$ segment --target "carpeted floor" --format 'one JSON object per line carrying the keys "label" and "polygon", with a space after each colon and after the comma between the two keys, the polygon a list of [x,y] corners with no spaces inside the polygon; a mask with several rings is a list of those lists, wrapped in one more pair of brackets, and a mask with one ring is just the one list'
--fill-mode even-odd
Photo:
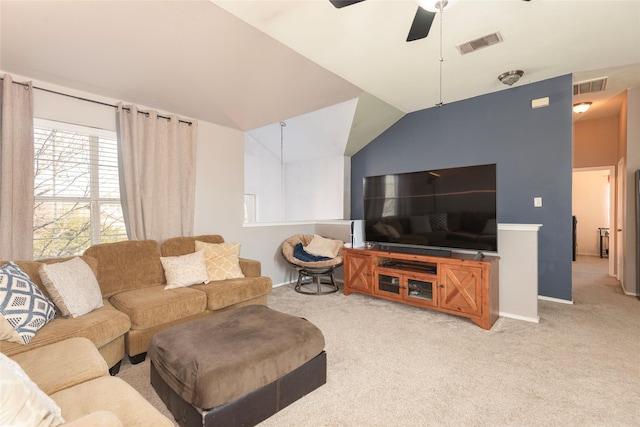
{"label": "carpeted floor", "polygon": [[[579,257],[573,272],[573,305],[540,300],[539,311],[541,322],[537,324],[501,317],[489,332],[465,319],[355,294],[348,296],[338,293],[319,297],[300,295],[290,287],[275,288],[269,299],[270,308],[306,318],[318,326],[325,335],[328,360],[328,383],[263,422],[261,426],[611,426],[639,426],[640,420],[640,300],[622,293],[616,280],[607,276],[607,261],[594,257]],[[170,416],[148,382],[148,360],[138,365],[124,364],[119,376],[131,384],[158,408]]]}

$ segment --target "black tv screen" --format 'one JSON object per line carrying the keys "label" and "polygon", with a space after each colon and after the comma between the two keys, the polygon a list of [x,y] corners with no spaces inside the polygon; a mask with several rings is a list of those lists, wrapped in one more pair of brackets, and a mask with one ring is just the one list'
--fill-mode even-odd
{"label": "black tv screen", "polygon": [[432,248],[461,249],[476,251],[497,251],[496,164],[488,164],[444,169],[364,177],[364,223],[365,241],[391,249],[396,248]]}

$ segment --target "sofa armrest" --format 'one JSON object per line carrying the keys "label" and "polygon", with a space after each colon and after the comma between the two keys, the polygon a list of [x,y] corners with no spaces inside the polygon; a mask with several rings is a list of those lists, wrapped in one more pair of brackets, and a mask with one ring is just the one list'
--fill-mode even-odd
{"label": "sofa armrest", "polygon": [[77,337],[65,340],[11,356],[22,368],[32,381],[48,395],[95,378],[108,375],[108,367],[106,362],[94,345],[89,339]]}
{"label": "sofa armrest", "polygon": [[245,277],[261,277],[261,264],[259,261],[243,258],[239,258],[239,264],[242,271]]}
{"label": "sofa armrest", "polygon": [[120,420],[113,412],[106,410],[98,410],[69,422],[65,422],[62,426],[67,427],[124,427]]}

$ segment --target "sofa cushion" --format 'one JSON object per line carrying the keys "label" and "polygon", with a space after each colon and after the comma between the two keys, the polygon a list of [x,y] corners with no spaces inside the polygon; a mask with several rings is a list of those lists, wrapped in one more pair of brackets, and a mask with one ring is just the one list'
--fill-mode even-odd
{"label": "sofa cushion", "polygon": [[190,286],[196,284],[205,283],[209,283],[209,276],[205,260],[204,250],[199,250],[192,253],[179,256],[161,257],[161,262],[163,266],[167,283],[164,290]]}
{"label": "sofa cushion", "polygon": [[217,310],[261,296],[266,295],[272,290],[272,283],[269,277],[262,277],[247,278],[229,279],[222,281],[213,281],[205,285],[195,285],[189,289],[201,291],[206,294],[206,308],[209,310]]}
{"label": "sofa cushion", "polygon": [[124,334],[132,327],[129,317],[115,308],[105,299],[102,307],[78,318],[55,318],[42,328],[27,346],[17,344],[4,341],[0,341],[0,351],[11,356],[28,350],[57,342],[74,337],[85,337],[91,340],[98,349]]}
{"label": "sofa cushion", "polygon": [[193,289],[196,287],[209,285],[197,285],[187,288],[180,288],[165,290],[163,284],[150,287],[121,292],[115,295],[111,296],[110,300],[114,307],[126,314],[131,320],[131,329],[145,329],[195,315],[204,311],[207,304],[207,296],[201,291]]}
{"label": "sofa cushion", "polygon": [[257,277],[261,276],[261,264],[259,261],[250,259],[243,258],[239,258],[239,264],[244,276],[247,277]]}
{"label": "sofa cushion", "polygon": [[225,242],[222,236],[218,235],[201,235],[197,236],[187,236],[170,238],[162,242],[161,247],[162,256],[176,256],[194,252],[195,250],[195,241],[201,241],[207,243],[223,243]]}
{"label": "sofa cushion", "polygon": [[98,282],[90,266],[78,256],[67,261],[51,264],[42,264],[38,270],[42,281],[53,301],[64,317],[79,317],[103,305],[103,300]]}
{"label": "sofa cushion", "polygon": [[28,344],[33,338],[40,328],[55,317],[55,309],[53,303],[47,299],[37,286],[32,282],[27,274],[16,263],[10,262],[0,267],[0,313],[15,330],[22,339],[24,344]]}
{"label": "sofa cushion", "polygon": [[[108,368],[107,364],[92,342],[86,338],[78,337],[68,339],[12,356],[41,390],[47,394],[51,394],[64,389],[98,377],[108,375]],[[49,365],[42,360],[55,360],[55,370]]]}
{"label": "sofa cushion", "polygon": [[0,353],[0,377],[2,381],[2,391],[0,395],[0,426],[56,426],[64,423],[60,407],[35,384],[24,371],[17,362]]}
{"label": "sofa cushion", "polygon": [[239,261],[240,243],[208,243],[200,241],[195,241],[195,247],[196,251],[202,250],[204,253],[206,267],[210,281],[245,277],[240,267]]}
{"label": "sofa cushion", "polygon": [[115,414],[124,426],[136,426],[173,427],[174,423],[164,416],[127,383],[118,377],[103,376],[55,393],[50,396],[62,408],[62,415],[68,422],[76,420],[94,412],[107,410]]}
{"label": "sofa cushion", "polygon": [[108,410],[99,410],[65,423],[63,427],[125,427],[119,419],[116,414]]}
{"label": "sofa cushion", "polygon": [[139,241],[126,241],[102,244],[91,246],[85,251],[85,255],[95,258],[98,262],[98,271],[97,278],[104,296],[108,297],[119,292],[142,288],[164,283],[164,271],[160,259],[161,254],[159,243],[153,240],[143,240]]}

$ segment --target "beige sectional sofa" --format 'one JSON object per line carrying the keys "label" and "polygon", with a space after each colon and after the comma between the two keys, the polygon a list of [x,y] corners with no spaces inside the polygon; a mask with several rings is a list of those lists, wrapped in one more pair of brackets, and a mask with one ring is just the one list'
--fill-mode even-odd
{"label": "beige sectional sofa", "polygon": [[[203,236],[171,238],[161,243],[153,240],[129,241],[96,245],[86,250],[82,258],[94,271],[102,293],[104,306],[80,317],[66,318],[59,315],[42,327],[27,345],[0,340],[0,351],[11,357],[30,350],[74,337],[86,337],[95,345],[106,361],[112,372],[116,374],[125,352],[134,364],[144,360],[149,342],[155,333],[168,327],[237,307],[254,304],[266,305],[268,296],[272,288],[271,278],[261,276],[261,267],[258,261],[240,258],[239,263],[244,277],[211,282],[204,284],[165,290],[166,281],[161,258],[194,253],[196,241],[211,243],[225,243],[221,235],[204,235]],[[67,259],[38,261],[16,262],[48,298],[49,296],[37,273],[41,263],[56,263]]]}
{"label": "beige sectional sofa", "polygon": [[[74,427],[157,426],[174,426],[174,422],[163,415],[122,379],[109,375],[107,364],[92,342],[86,338],[70,338],[15,355],[12,358],[29,378],[13,375],[11,380],[3,385],[8,388],[2,396],[4,407],[0,422],[4,425],[49,425],[48,421],[61,416],[64,422],[62,426]],[[15,372],[10,372],[11,366],[3,362],[3,373],[8,376]],[[40,389],[34,392],[32,383]],[[49,397],[42,395],[40,391]]]}

